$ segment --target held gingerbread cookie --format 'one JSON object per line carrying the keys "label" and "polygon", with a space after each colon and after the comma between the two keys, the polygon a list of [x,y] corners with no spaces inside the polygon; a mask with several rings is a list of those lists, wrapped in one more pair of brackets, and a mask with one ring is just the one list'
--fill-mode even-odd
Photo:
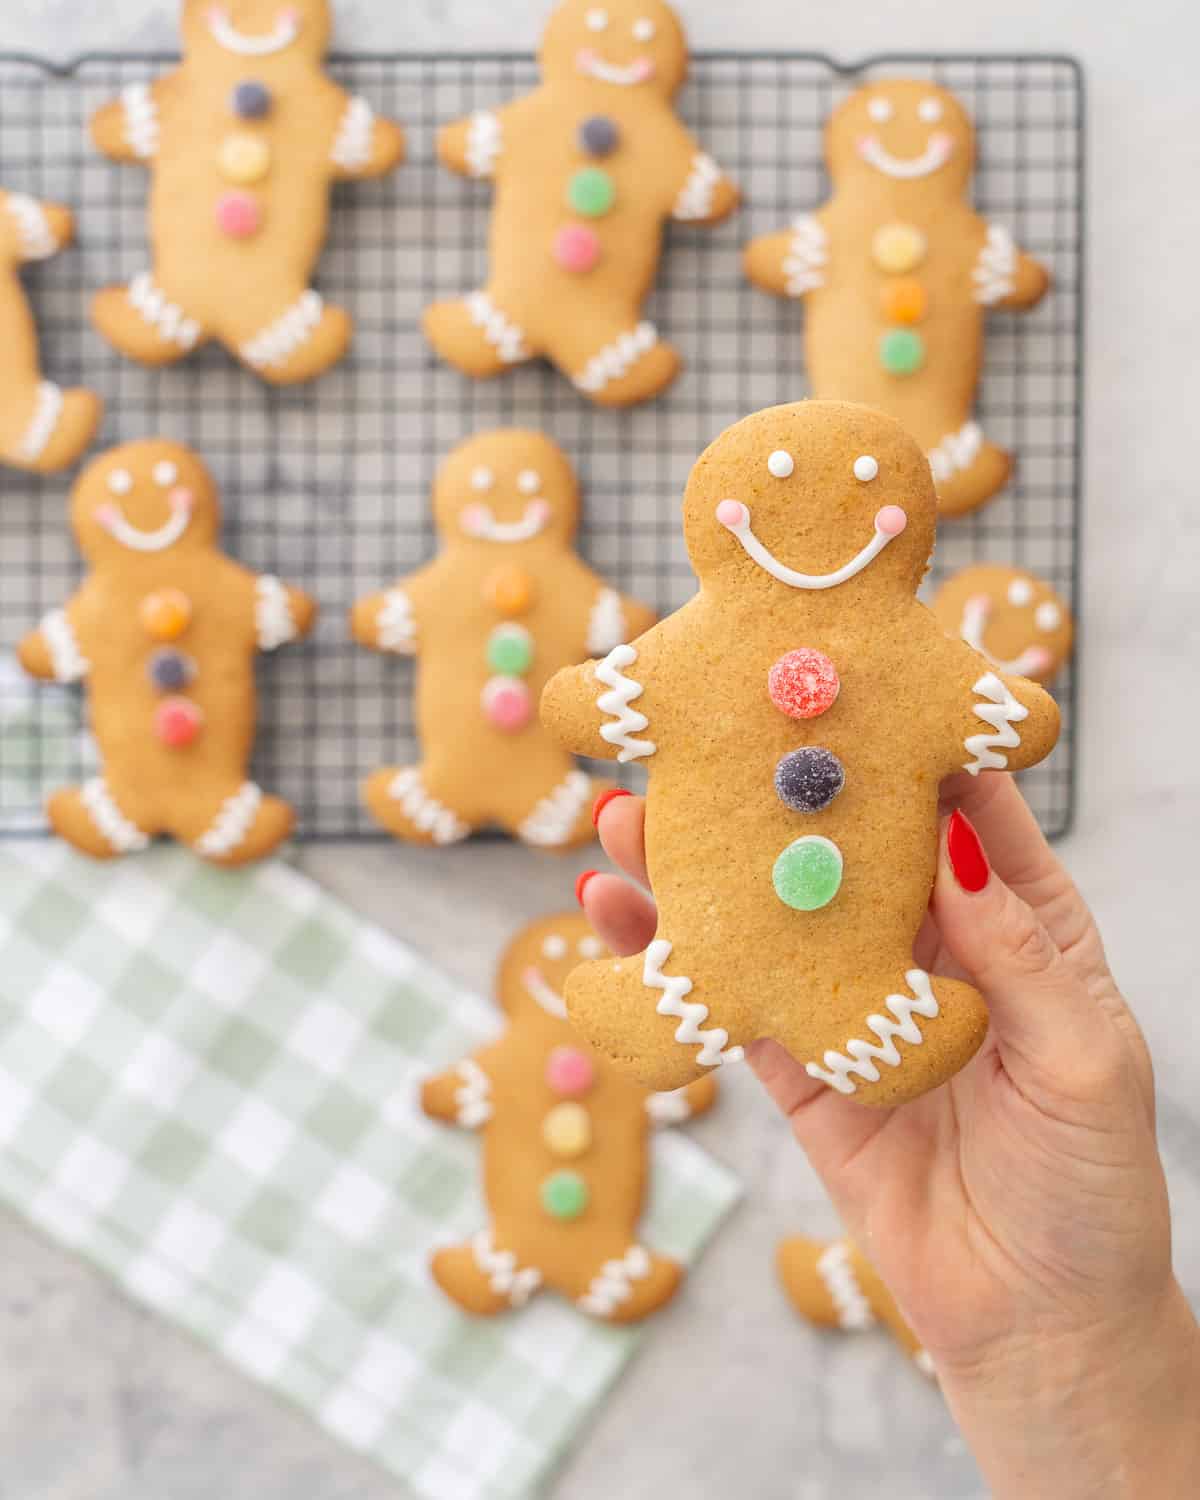
{"label": "held gingerbread cookie", "polygon": [[818,1327],[858,1332],[883,1324],[924,1375],[936,1379],[933,1362],[902,1315],[884,1282],[858,1247],[847,1238],[825,1244],[800,1235],[781,1242],[777,1254],[777,1271],[786,1293],[799,1314]]}
{"label": "held gingerbread cookie", "polygon": [[332,25],[328,0],[235,0],[228,4],[183,0],[184,64],[152,85],[135,84],[93,118],[92,134],[97,147],[115,161],[147,165],[153,175],[150,210],[153,264],[126,287],[107,288],[94,300],[93,317],[100,332],[125,356],[150,366],[171,365],[208,340],[218,340],[265,380],[282,386],[315,378],[342,358],[352,338],[351,318],[311,289],[311,278],[325,239],[332,183],[386,175],[404,158],[404,136],[397,126],[376,118],[365,99],[347,95],[321,71]]}
{"label": "held gingerbread cookie", "polygon": [[429,1116],[483,1132],[483,1185],[490,1223],[466,1244],[438,1251],[431,1262],[434,1276],[447,1295],[468,1312],[486,1317],[523,1304],[543,1286],[557,1291],[593,1317],[620,1324],[639,1320],[671,1299],[683,1275],[679,1263],[643,1248],[636,1238],[648,1168],[648,1134],[654,1126],[677,1124],[709,1108],[715,1095],[714,1079],[702,1079],[676,1094],[650,1094],[582,1045],[567,1020],[560,987],[575,961],[605,951],[581,914],[566,914],[535,921],[516,937],[500,963],[496,993],[509,1021],[503,1036],[425,1084],[421,1104]]}
{"label": "held gingerbread cookie", "polygon": [[495,183],[488,284],[461,301],[436,304],[424,316],[425,334],[441,357],[471,377],[486,378],[541,355],[558,367],[582,393],[603,406],[624,407],[653,398],[680,372],[680,357],[639,313],[654,280],[666,221],[713,225],[735,210],[738,192],[680,122],[671,104],[687,73],[686,42],[677,16],[662,0],[565,0],[551,15],[539,54],[543,79],[540,88],[497,111],[481,111],[444,129],[439,142],[439,158],[452,171]]}
{"label": "held gingerbread cookie", "polygon": [[1057,739],[1058,708],[1040,686],[1000,673],[964,643],[950,639],[915,596],[933,549],[937,503],[925,454],[894,420],[862,406],[805,401],[760,412],[729,429],[700,457],[685,492],[683,528],[701,590],[688,604],[633,644],[558,674],[543,695],[543,721],[576,753],[643,762],[648,770],[645,855],[658,910],[658,937],[637,957],[582,966],[566,985],[572,1019],[600,1050],[652,1087],[673,1088],[711,1066],[740,1058],[744,1042],[774,1036],[824,1084],[869,1104],[890,1105],[916,1097],[958,1072],[983,1042],[988,1016],[980,995],[963,981],[925,973],[911,957],[936,870],[939,782],[955,770],[1023,769],[1044,757]]}
{"label": "held gingerbread cookie", "polygon": [[943,515],[961,514],[980,506],[1007,482],[1011,455],[986,440],[971,413],[983,354],[984,318],[989,308],[1024,309],[1037,304],[1049,285],[1046,269],[1017,248],[1009,231],[976,215],[965,195],[975,155],[973,126],[956,96],[925,81],[888,79],[861,88],[837,108],[826,127],[826,156],[835,194],[816,214],[799,217],[791,229],[756,240],[747,249],[745,263],[750,279],[771,293],[805,300],[805,357],[813,396],[861,401],[895,416],[927,450]]}
{"label": "held gingerbread cookie", "polygon": [[56,472],[73,464],[92,443],[104,409],[98,396],[85,389],[64,390],[42,377],[35,323],[17,272],[20,265],[49,258],[73,241],[74,220],[68,209],[40,202],[26,195],[0,191],[0,348],[0,463],[38,473]]}
{"label": "held gingerbread cookie", "polygon": [[103,760],[102,774],[81,787],[60,790],[48,800],[49,821],[58,835],[97,859],[145,850],[154,835],[169,834],[217,864],[236,865],[260,858],[288,837],[294,822],[291,806],[265,794],[245,776],[254,736],[256,708],[254,656],[305,635],[313,623],[316,607],[307,596],[269,576],[251,574],[217,550],[220,511],[214,480],[193,451],[168,441],[146,441],[115,449],[93,462],[80,477],[72,499],[72,525],[90,570],[78,592],[20,644],[18,657],[27,672],[42,679],[86,684],[91,725]]}
{"label": "held gingerbread cookie", "polygon": [[501,430],[476,436],[450,454],[437,477],[433,507],[442,548],[436,560],[383,593],[359,601],[352,614],[352,633],[365,647],[419,657],[416,715],[425,757],[421,766],[381,769],[364,786],[364,799],[373,816],[396,837],[420,844],[447,845],[493,823],[540,849],[565,850],[595,837],[589,810],[599,788],[539,725],[536,708],[543,686],[560,667],[606,650],[654,622],[654,612],[609,588],[571,549],[580,511],[576,477],[561,449],[537,431]]}
{"label": "held gingerbread cookie", "polygon": [[1074,629],[1069,609],[1049,585],[1028,572],[1004,565],[977,565],[958,572],[943,585],[932,602],[933,610],[946,633],[959,636],[1001,671],[1046,683],[1053,678],[1071,654]]}

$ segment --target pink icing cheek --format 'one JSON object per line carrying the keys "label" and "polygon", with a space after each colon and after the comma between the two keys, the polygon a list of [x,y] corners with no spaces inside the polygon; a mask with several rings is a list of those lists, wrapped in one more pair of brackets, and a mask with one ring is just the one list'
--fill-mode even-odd
{"label": "pink icing cheek", "polygon": [[1053,657],[1047,649],[1039,646],[1030,647],[1026,655],[1026,660],[1032,672],[1037,673],[1043,673],[1049,670],[1053,662]]}
{"label": "pink icing cheek", "polygon": [[875,527],[878,532],[890,538],[894,538],[900,535],[907,527],[907,515],[899,506],[891,505],[882,508],[877,514],[875,521]]}
{"label": "pink icing cheek", "polygon": [[990,596],[982,593],[970,596],[966,601],[965,607],[972,612],[987,613],[991,611],[992,603]]}
{"label": "pink icing cheek", "polygon": [[194,504],[194,496],[192,490],[182,487],[173,490],[169,496],[169,505],[173,511],[190,512]]}
{"label": "pink icing cheek", "polygon": [[749,521],[749,513],[746,506],[741,503],[731,499],[727,499],[720,502],[716,508],[715,514],[718,522],[729,529],[734,530],[747,525]]}
{"label": "pink icing cheek", "polygon": [[634,66],[634,74],[639,82],[645,82],[650,80],[655,76],[656,68],[654,61],[646,56],[637,60]]}
{"label": "pink icing cheek", "polygon": [[113,506],[105,505],[96,510],[96,519],[99,525],[106,531],[111,531],[118,522],[118,512]]}
{"label": "pink icing cheek", "polygon": [[461,514],[461,525],[464,532],[472,536],[479,536],[486,530],[490,514],[485,506],[473,504],[466,507]]}
{"label": "pink icing cheek", "polygon": [[552,512],[549,503],[543,500],[537,500],[530,505],[528,513],[532,515],[539,526],[545,526],[551,520]]}

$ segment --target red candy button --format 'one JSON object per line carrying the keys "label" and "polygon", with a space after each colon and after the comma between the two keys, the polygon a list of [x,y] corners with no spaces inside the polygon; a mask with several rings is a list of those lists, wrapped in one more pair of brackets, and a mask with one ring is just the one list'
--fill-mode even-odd
{"label": "red candy button", "polygon": [[577,274],[584,274],[593,270],[600,260],[601,252],[600,240],[595,231],[585,225],[571,224],[559,230],[554,241],[553,252],[556,263],[566,271]]}
{"label": "red candy button", "polygon": [[557,1046],[549,1055],[546,1065],[546,1083],[556,1095],[568,1097],[578,1097],[588,1093],[595,1081],[595,1068],[592,1059],[580,1049],[569,1046]]}
{"label": "red candy button", "polygon": [[165,700],[157,709],[154,718],[155,735],[169,748],[182,748],[191,744],[199,735],[203,721],[203,714],[197,705],[188,699],[176,697]]}
{"label": "red candy button", "polygon": [[261,227],[262,217],[258,200],[249,193],[235,191],[224,194],[218,201],[216,211],[217,225],[222,232],[232,238],[247,238],[256,234]]}
{"label": "red candy button", "polygon": [[790,717],[798,719],[814,718],[826,712],[838,697],[840,682],[837,671],[828,657],[813,648],[800,648],[786,654],[771,667],[768,678],[768,694],[775,707]]}

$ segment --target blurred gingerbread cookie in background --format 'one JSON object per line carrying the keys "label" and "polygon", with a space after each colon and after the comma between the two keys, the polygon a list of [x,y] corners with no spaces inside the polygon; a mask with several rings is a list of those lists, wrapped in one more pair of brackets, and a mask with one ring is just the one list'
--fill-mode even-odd
{"label": "blurred gingerbread cookie in background", "polygon": [[1065,603],[1046,582],[1021,569],[1001,564],[983,564],[964,568],[941,585],[931,606],[948,635],[958,636],[1001,671],[1049,683],[1071,655],[1074,633],[1073,618]]}

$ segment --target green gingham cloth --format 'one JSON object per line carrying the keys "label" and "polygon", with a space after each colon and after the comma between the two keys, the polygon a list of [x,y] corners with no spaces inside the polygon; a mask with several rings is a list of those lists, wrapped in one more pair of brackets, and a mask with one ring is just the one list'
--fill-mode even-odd
{"label": "green gingham cloth", "polygon": [[[421,1077],[458,1059],[497,1029],[498,1014],[279,861],[245,872],[214,871],[185,851],[165,847],[109,867],[91,863],[53,841],[0,843],[0,1199],[52,1237],[101,1266],[132,1296],[187,1329],[242,1371],[301,1406],[326,1430],[433,1500],[500,1500],[536,1493],[635,1348],[639,1333],[597,1324],[549,1294],[507,1318],[471,1322],[437,1292],[426,1270],[431,1244],[468,1237],[485,1223],[478,1191],[478,1140],[424,1118],[416,1104]],[[733,1177],[678,1131],[655,1138],[653,1188],[643,1237],[652,1246],[692,1261],[739,1193]]]}

